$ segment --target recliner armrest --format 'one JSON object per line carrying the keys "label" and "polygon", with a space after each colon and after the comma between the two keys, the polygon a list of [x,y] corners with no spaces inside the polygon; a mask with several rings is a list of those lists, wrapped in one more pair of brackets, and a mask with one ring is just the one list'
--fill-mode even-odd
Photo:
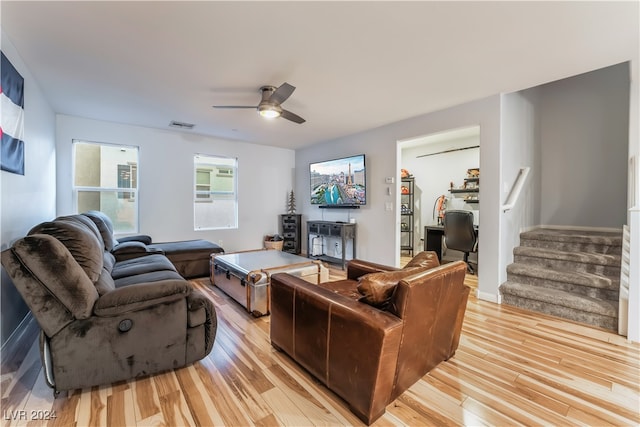
{"label": "recliner armrest", "polygon": [[117,241],[120,243],[135,241],[136,241],[149,245],[153,242],[151,236],[147,235],[133,235],[131,236],[125,236],[117,238]]}
{"label": "recliner armrest", "polygon": [[366,274],[371,273],[380,272],[395,271],[400,269],[398,268],[357,259],[353,259],[347,263],[347,279],[352,280],[356,280],[360,277]]}
{"label": "recliner armrest", "polygon": [[147,245],[139,241],[128,241],[126,242],[120,243],[116,246],[115,246],[111,252],[115,257],[117,261],[122,261],[134,258],[136,258],[153,254],[164,254],[164,251],[161,249],[148,247]]}
{"label": "recliner armrest", "polygon": [[188,281],[180,280],[163,280],[161,281],[135,284],[118,288],[101,296],[96,302],[93,309],[94,315],[103,317],[112,316],[116,316],[128,312],[142,310],[156,305],[174,301],[187,297],[190,293],[192,289]]}

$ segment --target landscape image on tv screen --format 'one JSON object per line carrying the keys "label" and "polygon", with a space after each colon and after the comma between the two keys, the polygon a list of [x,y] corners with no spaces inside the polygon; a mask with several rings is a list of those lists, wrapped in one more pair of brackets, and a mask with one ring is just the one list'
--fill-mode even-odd
{"label": "landscape image on tv screen", "polygon": [[365,175],[365,155],[357,155],[355,156],[310,164],[311,203],[329,207],[334,206],[347,206],[362,205],[366,204]]}

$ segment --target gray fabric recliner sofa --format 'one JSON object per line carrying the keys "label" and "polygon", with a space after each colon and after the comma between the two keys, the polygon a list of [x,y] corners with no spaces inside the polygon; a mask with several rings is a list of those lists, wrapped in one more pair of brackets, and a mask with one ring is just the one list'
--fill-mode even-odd
{"label": "gray fabric recliner sofa", "polygon": [[41,327],[40,350],[47,381],[56,394],[60,391],[94,386],[138,377],[184,366],[203,358],[212,350],[217,324],[215,310],[211,302],[178,273],[167,257],[156,252],[124,260],[118,259],[116,242],[106,226],[98,228],[99,217],[81,214],[61,217],[40,224],[2,253],[2,264]]}
{"label": "gray fabric recliner sofa", "polygon": [[210,258],[213,253],[224,253],[224,249],[218,245],[206,240],[194,240],[154,243],[149,235],[137,235],[118,238],[117,240],[113,237],[114,231],[111,219],[101,211],[88,211],[83,214],[93,220],[102,234],[106,247],[120,260],[124,260],[150,254],[162,254],[168,258],[182,277],[186,278],[205,277],[209,276],[210,270]]}

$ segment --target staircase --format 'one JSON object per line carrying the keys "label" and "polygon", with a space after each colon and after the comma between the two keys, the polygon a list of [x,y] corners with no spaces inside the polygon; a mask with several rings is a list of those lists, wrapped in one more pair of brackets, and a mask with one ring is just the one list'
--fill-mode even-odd
{"label": "staircase", "polygon": [[615,331],[618,327],[618,306],[622,242],[622,233],[548,229],[536,229],[531,231],[521,233],[520,238],[521,246],[514,248],[514,263],[507,267],[507,281],[500,286],[503,303]]}

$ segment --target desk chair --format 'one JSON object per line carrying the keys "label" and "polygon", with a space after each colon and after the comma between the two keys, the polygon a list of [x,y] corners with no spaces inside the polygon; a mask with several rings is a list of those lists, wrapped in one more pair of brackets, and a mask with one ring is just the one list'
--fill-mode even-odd
{"label": "desk chair", "polygon": [[444,232],[445,244],[447,248],[464,252],[464,260],[470,273],[475,273],[468,260],[470,252],[477,252],[477,246],[478,242],[477,235],[474,229],[474,217],[473,212],[460,210],[447,210],[444,216]]}

